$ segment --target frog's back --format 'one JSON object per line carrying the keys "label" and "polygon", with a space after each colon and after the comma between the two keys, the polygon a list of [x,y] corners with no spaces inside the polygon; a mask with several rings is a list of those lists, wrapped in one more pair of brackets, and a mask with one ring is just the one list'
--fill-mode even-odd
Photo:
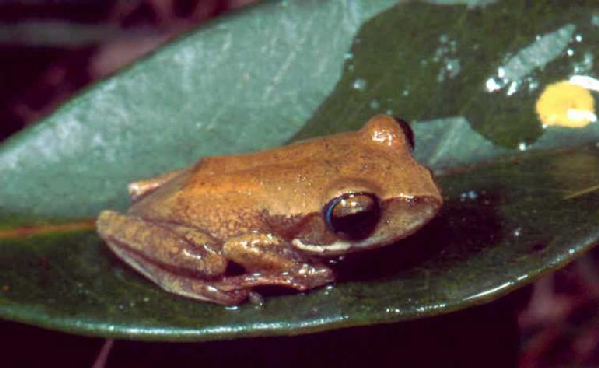
{"label": "frog's back", "polygon": [[[252,231],[268,231],[268,222],[280,217],[300,219],[309,214],[321,211],[323,203],[330,196],[329,189],[338,190],[336,182],[351,184],[357,180],[361,183],[375,178],[373,185],[379,187],[378,183],[399,183],[392,188],[412,187],[410,176],[416,165],[405,148],[393,148],[400,136],[394,135],[386,140],[385,130],[374,130],[376,123],[360,131],[313,139],[274,149],[233,156],[217,156],[204,158],[191,168],[184,170],[133,205],[129,212],[149,219],[172,222],[209,230],[220,237],[225,237],[245,229]],[[387,125],[395,123],[386,120]]]}
{"label": "frog's back", "polygon": [[299,142],[276,148],[236,155],[214,156],[205,157],[198,161],[193,170],[196,175],[209,175],[229,173],[237,173],[243,175],[244,172],[251,171],[258,167],[292,165],[307,160],[311,160],[315,158],[322,159],[342,150],[346,151],[351,149],[355,140],[356,132],[351,132],[328,137],[321,137]]}
{"label": "frog's back", "polygon": [[[178,175],[132,205],[129,212],[151,220],[173,222],[210,230],[214,236],[223,238],[239,232],[248,231],[268,231],[267,217],[274,207],[285,207],[276,211],[286,213],[307,211],[313,207],[313,203],[303,202],[298,206],[298,198],[309,198],[312,202],[316,198],[301,192],[312,188],[302,189],[302,185],[297,183],[297,178],[304,172],[307,177],[313,170],[314,160],[320,161],[328,157],[339,156],[339,148],[347,143],[347,149],[351,149],[351,139],[345,139],[344,135],[337,135],[334,144],[329,144],[328,137],[301,142],[279,148],[234,156],[216,156],[203,158],[190,170],[182,170]],[[304,183],[308,188],[311,183]]]}
{"label": "frog's back", "polygon": [[209,178],[202,179],[197,177],[190,171],[185,171],[138,201],[134,202],[130,208],[129,213],[147,220],[183,225],[201,229],[206,233],[220,239],[225,239],[231,235],[242,234],[248,231],[265,229],[260,211],[256,211],[259,200],[256,196],[248,193],[257,193],[256,186],[247,181],[238,182],[230,175],[215,175]]}

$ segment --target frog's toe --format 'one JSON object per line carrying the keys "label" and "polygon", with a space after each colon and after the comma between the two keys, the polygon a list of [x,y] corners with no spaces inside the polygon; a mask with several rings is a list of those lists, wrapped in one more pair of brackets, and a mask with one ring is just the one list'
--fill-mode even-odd
{"label": "frog's toe", "polygon": [[214,302],[219,304],[228,305],[235,305],[244,301],[248,298],[249,292],[243,289],[237,290],[224,291],[217,288],[208,283],[193,279],[189,279],[187,280],[182,280],[185,285],[184,287],[173,290],[167,290],[183,296],[198,300]]}

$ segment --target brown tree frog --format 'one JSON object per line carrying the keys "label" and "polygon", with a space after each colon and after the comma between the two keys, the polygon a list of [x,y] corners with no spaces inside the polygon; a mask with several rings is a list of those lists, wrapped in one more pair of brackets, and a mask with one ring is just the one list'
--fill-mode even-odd
{"label": "brown tree frog", "polygon": [[[336,277],[326,262],[327,258],[391,244],[413,233],[435,216],[442,204],[442,196],[429,170],[412,159],[413,134],[407,123],[389,116],[380,115],[374,117],[359,131],[312,139],[273,149],[238,155],[205,157],[190,167],[129,184],[129,189],[133,204],[126,214],[109,211],[102,212],[97,221],[98,232],[115,254],[135,269],[167,291],[190,298],[224,304],[237,304],[245,300],[254,287],[264,285],[279,285],[300,290],[305,290],[333,282]],[[233,264],[243,272],[231,272]]]}

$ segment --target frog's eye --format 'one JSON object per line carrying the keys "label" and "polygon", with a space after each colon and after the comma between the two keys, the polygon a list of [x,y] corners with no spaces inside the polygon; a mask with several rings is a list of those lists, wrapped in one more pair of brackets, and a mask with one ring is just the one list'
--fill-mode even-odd
{"label": "frog's eye", "polygon": [[363,239],[369,236],[374,230],[381,216],[381,210],[379,200],[376,195],[369,193],[361,192],[359,193],[346,193],[331,200],[323,209],[324,216],[326,223],[330,230],[343,237],[353,240]]}
{"label": "frog's eye", "polygon": [[404,134],[410,146],[412,151],[414,150],[415,146],[415,142],[414,133],[411,127],[407,122],[402,119],[398,117],[393,117],[396,122],[398,123]]}

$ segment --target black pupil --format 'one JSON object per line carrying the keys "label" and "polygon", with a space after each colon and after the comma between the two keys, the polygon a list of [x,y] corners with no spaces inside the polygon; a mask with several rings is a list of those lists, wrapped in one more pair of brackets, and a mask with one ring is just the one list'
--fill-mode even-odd
{"label": "black pupil", "polygon": [[393,117],[395,120],[400,126],[403,132],[409,143],[412,150],[414,150],[415,146],[415,142],[414,133],[411,127],[407,122],[402,119],[398,117]]}
{"label": "black pupil", "polygon": [[378,198],[373,193],[346,193],[330,201],[324,208],[324,215],[328,228],[340,236],[352,240],[358,240],[367,238],[374,230],[380,219],[381,211]]}

